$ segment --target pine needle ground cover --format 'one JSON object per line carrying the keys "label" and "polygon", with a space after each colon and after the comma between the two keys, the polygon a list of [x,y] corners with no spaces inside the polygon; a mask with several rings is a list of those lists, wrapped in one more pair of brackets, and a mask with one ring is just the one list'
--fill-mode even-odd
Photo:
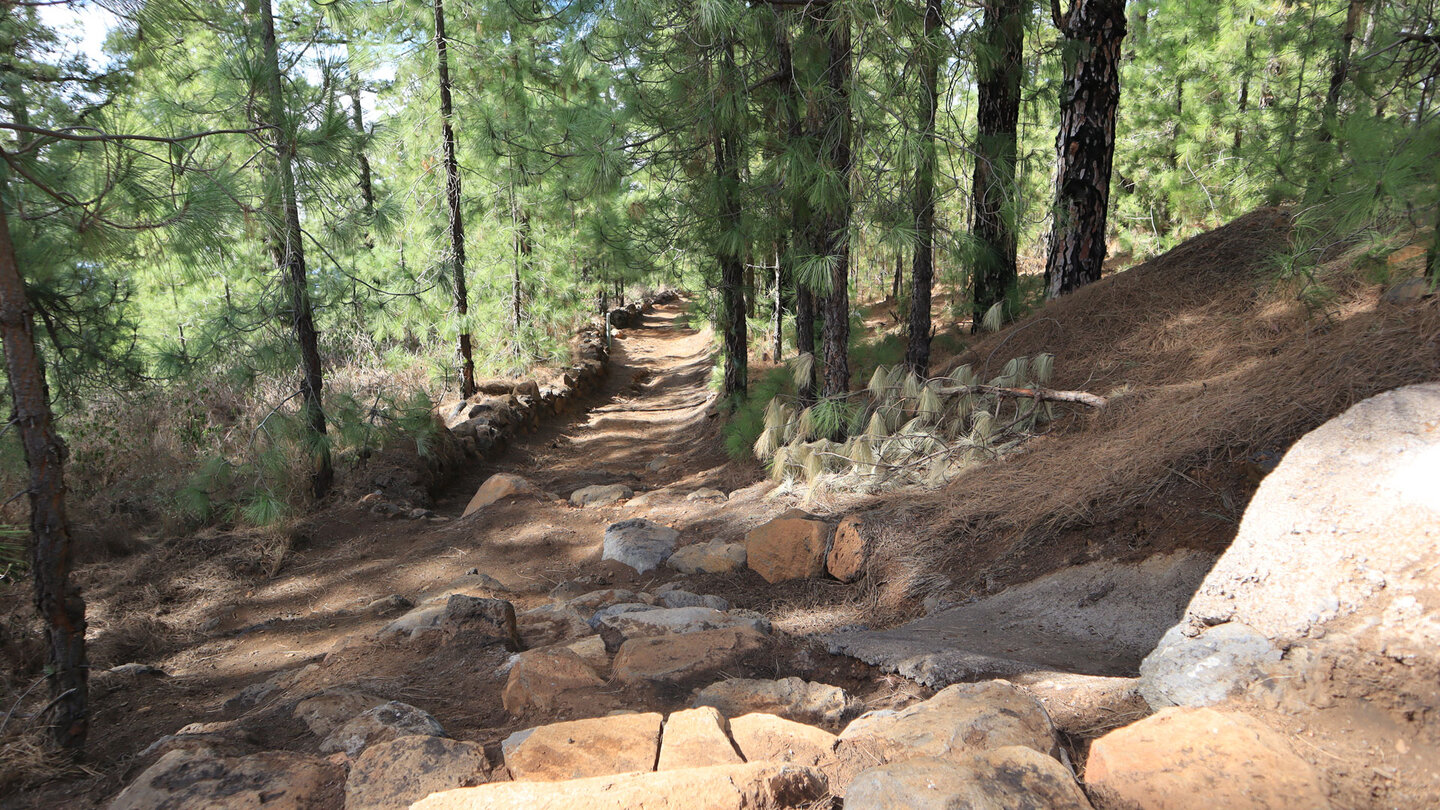
{"label": "pine needle ground cover", "polygon": [[[1307,281],[1280,278],[1275,261],[1292,250],[1292,218],[1286,210],[1269,208],[1256,211],[1123,273],[1110,276],[935,364],[942,373],[969,364],[980,377],[993,376],[1015,357],[1053,354],[1053,387],[1090,391],[1110,399],[1104,411],[1059,413],[1051,431],[998,462],[975,466],[935,494],[873,501],[881,544],[877,565],[881,604],[895,611],[914,611],[915,597],[946,585],[981,592],[1096,558],[1140,558],[1177,547],[1227,543],[1255,485],[1252,455],[1281,453],[1302,434],[1366,397],[1394,387],[1440,378],[1440,310],[1433,299],[1403,306],[1382,303],[1372,244],[1341,242],[1319,259]],[[1141,505],[1158,512],[1175,503],[1174,534],[1166,537],[1137,517]],[[1315,280],[1325,284],[1327,304],[1317,312],[1303,287]]]}

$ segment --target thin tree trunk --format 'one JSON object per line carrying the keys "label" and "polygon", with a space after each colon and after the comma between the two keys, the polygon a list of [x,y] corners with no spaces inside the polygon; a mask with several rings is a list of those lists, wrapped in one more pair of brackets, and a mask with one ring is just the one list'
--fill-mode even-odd
{"label": "thin tree trunk", "polygon": [[851,46],[848,16],[839,3],[825,4],[820,10],[835,15],[835,19],[823,21],[828,62],[826,72],[828,90],[823,123],[827,130],[824,142],[828,144],[827,169],[834,174],[838,199],[830,202],[824,216],[819,218],[825,226],[819,243],[830,263],[829,288],[822,305],[824,363],[823,396],[840,397],[849,392],[848,344],[850,307],[849,303],[850,223],[852,202],[850,188],[852,120],[849,95],[851,64]]}
{"label": "thin tree trunk", "polygon": [[1052,5],[1057,25],[1065,36],[1065,73],[1059,134],[1057,138],[1056,200],[1046,272],[1047,297],[1054,298],[1100,279],[1106,252],[1106,228],[1119,94],[1119,65],[1126,24],[1124,0],[1076,0],[1068,13],[1060,15],[1057,0]]}
{"label": "thin tree trunk", "polygon": [[[811,357],[811,373],[797,385],[797,397],[800,407],[807,407],[816,401],[814,320],[815,316],[815,303],[813,291],[800,274],[792,271],[788,274],[793,282],[795,303],[796,355]],[[799,94],[794,68],[789,26],[789,12],[780,9],[776,23],[776,43],[778,70],[782,91],[781,105],[785,124],[785,134],[792,144],[805,137],[803,123],[797,109]],[[794,253],[797,242],[806,251],[813,252],[814,216],[806,200],[803,189],[787,188],[791,207],[791,246],[788,252]]]}
{"label": "thin tree trunk", "polygon": [[[355,68],[351,46],[347,45],[347,69],[349,76],[349,93],[351,97],[351,120],[357,135],[363,139],[367,134],[364,122],[361,95],[362,82]],[[362,144],[357,150],[356,158],[359,177],[358,182],[365,213],[373,212],[375,201],[373,186],[372,169],[365,148]]]}
{"label": "thin tree trunk", "polygon": [[14,419],[28,468],[32,543],[31,555],[35,606],[44,624],[47,670],[52,698],[50,736],[59,747],[78,753],[84,744],[89,725],[85,603],[77,587],[71,582],[72,540],[65,510],[64,464],[68,453],[54,426],[43,360],[36,347],[33,312],[20,272],[5,210],[0,206],[0,334],[14,406]]}
{"label": "thin tree trunk", "polygon": [[1254,24],[1254,17],[1250,16],[1245,42],[1243,63],[1240,70],[1241,82],[1237,102],[1238,114],[1233,139],[1233,148],[1236,152],[1241,148],[1244,130],[1244,119],[1249,105],[1250,72],[1253,67],[1253,34],[1250,30]]}
{"label": "thin tree trunk", "polygon": [[942,48],[939,39],[943,27],[941,0],[927,0],[923,26],[923,38],[916,48],[922,85],[919,129],[920,149],[915,168],[912,213],[916,234],[916,247],[913,255],[906,363],[911,372],[923,379],[929,373],[931,326],[931,292],[933,273],[935,206],[936,122],[938,107],[938,71]]}
{"label": "thin tree trunk", "polygon": [[773,360],[777,365],[781,362],[783,351],[783,280],[781,258],[783,247],[777,246],[775,257],[773,280],[773,308],[771,325],[773,344]]}
{"label": "thin tree trunk", "polygon": [[[734,408],[747,394],[748,329],[746,297],[747,270],[736,240],[742,217],[740,180],[743,127],[740,122],[723,120],[715,124],[714,145],[719,222],[723,237],[718,257],[721,273],[722,319],[724,334],[725,367],[722,394]],[[715,77],[717,107],[729,107],[719,96],[739,92],[733,42],[727,40],[723,45],[719,75]]]}
{"label": "thin tree trunk", "polygon": [[[813,293],[809,287],[797,281],[795,289],[796,309],[795,314],[797,354],[810,356],[813,362],[815,355],[815,337],[814,332],[815,310],[815,302]],[[808,406],[816,401],[817,396],[814,367],[812,362],[811,374],[797,386],[797,398],[802,408]]]}
{"label": "thin tree trunk", "polygon": [[892,278],[890,299],[898,307],[903,286],[903,251],[897,250],[895,254],[894,270]]}
{"label": "thin tree trunk", "polygon": [[293,164],[295,145],[285,121],[284,95],[271,0],[249,0],[251,12],[258,15],[265,61],[267,108],[262,122],[268,129],[276,172],[267,194],[271,217],[270,249],[276,266],[282,271],[289,294],[292,326],[301,353],[303,373],[301,384],[302,407],[313,445],[312,494],[318,499],[324,497],[333,482],[333,468],[328,444],[326,418],[322,405],[323,371],[309,290]]}
{"label": "thin tree trunk", "polygon": [[976,248],[974,277],[972,331],[977,331],[985,314],[998,303],[1013,296],[1018,282],[1017,259],[1017,239],[1013,225],[1016,194],[1017,135],[1022,74],[1025,15],[1030,4],[1021,0],[997,0],[986,6],[982,35],[986,44],[978,70],[980,75],[977,114],[977,152],[972,183],[974,208],[971,226]]}
{"label": "thin tree trunk", "polygon": [[1353,45],[1360,19],[1364,12],[1365,0],[1350,0],[1344,25],[1342,31],[1341,43],[1337,49],[1332,73],[1327,91],[1321,130],[1318,137],[1322,143],[1329,142],[1334,138],[1338,115],[1338,110],[1343,88],[1349,74]]}
{"label": "thin tree trunk", "polygon": [[443,149],[451,258],[453,275],[453,286],[457,316],[461,324],[458,346],[461,368],[461,398],[469,398],[477,392],[472,346],[472,336],[468,327],[468,293],[467,289],[465,237],[461,209],[462,191],[456,152],[456,139],[452,123],[453,107],[443,0],[434,0],[434,21],[440,91]]}

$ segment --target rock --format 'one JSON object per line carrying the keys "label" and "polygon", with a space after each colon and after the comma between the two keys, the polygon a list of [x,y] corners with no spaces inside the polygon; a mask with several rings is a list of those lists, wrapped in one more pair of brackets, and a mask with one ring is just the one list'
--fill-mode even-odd
{"label": "rock", "polygon": [[795,579],[819,577],[824,573],[826,556],[831,533],[831,526],[799,510],[791,510],[746,534],[745,539],[748,566],[772,584]]}
{"label": "rock", "polygon": [[422,735],[402,737],[368,747],[351,767],[345,789],[345,810],[407,810],[411,804],[435,792],[483,784],[489,781],[489,765],[482,747],[476,743],[451,740],[433,736]]}
{"label": "rock", "polygon": [[1242,692],[1251,684],[1264,678],[1264,666],[1281,661],[1282,652],[1266,638],[1241,622],[1231,622],[1213,628],[1193,639],[1187,638],[1182,627],[1171,628],[1140,667],[1140,693],[1151,707],[1213,705]]}
{"label": "rock", "polygon": [[148,664],[131,662],[105,670],[102,674],[120,677],[129,677],[136,678],[143,676],[168,677],[168,673],[161,669]]}
{"label": "rock", "polygon": [[874,767],[860,773],[848,787],[845,798],[845,810],[950,810],[955,807],[970,810],[1027,810],[1032,807],[1050,810],[1090,810],[1089,802],[1067,769],[1057,761],[1026,747],[1010,746],[970,756],[958,763],[952,760],[926,757]]}
{"label": "rock", "polygon": [[564,646],[577,655],[599,673],[608,671],[610,664],[610,656],[602,639],[596,634]]}
{"label": "rock", "polygon": [[862,515],[856,514],[845,517],[837,526],[831,546],[826,558],[826,569],[830,575],[843,582],[852,582],[858,579],[864,574],[869,561],[871,549],[870,532]]}
{"label": "rock", "polygon": [[736,667],[749,656],[765,649],[766,637],[752,627],[742,626],[666,636],[630,639],[622,644],[613,663],[613,676],[622,683],[632,686],[678,686]]}
{"label": "rock", "polygon": [[1326,808],[1330,807],[1316,770],[1295,754],[1284,737],[1245,715],[1212,710],[1170,708],[1137,723],[1111,732],[1092,743],[1085,776],[1092,799],[1099,810],[1211,810],[1278,810],[1282,808]]}
{"label": "rock", "polygon": [[365,605],[361,612],[366,615],[378,617],[401,614],[414,608],[414,604],[408,599],[398,594],[394,594],[374,600]]}
{"label": "rock", "polygon": [[876,765],[923,757],[934,757],[959,762],[977,752],[1015,745],[1030,747],[1048,756],[1058,756],[1059,750],[1052,723],[1037,700],[1007,681],[990,681],[949,686],[929,699],[899,711],[885,710],[868,712],[850,723],[839,736],[836,752],[847,774]]}
{"label": "rock", "polygon": [[453,594],[447,599],[441,620],[443,626],[470,642],[479,644],[500,643],[513,652],[523,649],[517,626],[516,614],[512,603],[505,600],[475,597],[461,594]]}
{"label": "rock", "polygon": [[[1354,684],[1357,691],[1373,690],[1380,676],[1397,679],[1390,693],[1409,693],[1408,678],[1434,683],[1440,660],[1440,486],[1440,382],[1400,388],[1363,401],[1300,439],[1261,484],[1247,509],[1235,540],[1200,584],[1176,629],[1141,670],[1146,700],[1204,702],[1220,692],[1237,695],[1247,689],[1301,692],[1312,679],[1316,689],[1334,693],[1338,684]],[[1216,666],[1183,671],[1185,661],[1214,662]],[[1241,624],[1254,633],[1222,629],[1227,623]],[[1407,710],[1428,710],[1429,703],[1413,702]],[[1274,649],[1293,650],[1276,663]],[[1303,646],[1308,656],[1292,654]]]}
{"label": "rock", "polygon": [[667,561],[668,566],[682,573],[689,574],[703,573],[720,574],[732,572],[745,566],[747,558],[745,545],[735,543],[726,543],[716,540],[707,543],[684,546],[676,550]]}
{"label": "rock", "polygon": [[807,682],[797,676],[778,680],[766,680],[731,678],[707,686],[698,694],[694,706],[713,706],[726,716],[732,718],[751,713],[772,714],[802,723],[838,725],[858,710],[860,704],[841,688],[819,683]]}
{"label": "rock", "polygon": [[661,455],[650,461],[646,466],[649,472],[659,472],[672,464],[674,460],[673,456],[665,455]]}
{"label": "rock", "polygon": [[562,705],[562,697],[566,692],[603,686],[604,682],[597,674],[576,652],[564,647],[549,647],[522,653],[510,671],[502,695],[502,702],[506,710],[513,715],[520,716],[532,711],[551,711]]}
{"label": "rock", "polygon": [[502,742],[505,764],[516,781],[559,781],[629,772],[654,770],[661,735],[662,715],[655,712],[601,717],[558,723],[529,729],[512,734]]}
{"label": "rock", "polygon": [[341,807],[343,801],[342,786],[346,777],[343,767],[318,758],[288,752],[270,751],[242,757],[218,757],[202,751],[171,751],[143,772],[110,803],[109,810],[190,810],[195,807],[210,810],[318,810]]}
{"label": "rock", "polygon": [[565,604],[583,614],[591,614],[604,608],[619,604],[638,604],[653,605],[654,599],[647,594],[639,593],[624,589],[613,588],[589,592],[568,600]]}
{"label": "rock", "polygon": [[745,761],[736,751],[730,739],[727,720],[713,707],[675,711],[665,721],[656,769],[661,771],[741,763]]}
{"label": "rock", "polygon": [[1067,673],[1035,673],[1016,679],[1022,687],[1040,701],[1058,731],[1087,739],[1109,730],[1135,721],[1149,714],[1151,709],[1140,695],[1138,678],[1095,676]]}
{"label": "rock", "polygon": [[717,489],[709,488],[703,488],[693,492],[686,496],[686,502],[725,502],[729,497],[723,492]]}
{"label": "rock", "polygon": [[705,607],[655,608],[606,616],[599,619],[599,632],[608,650],[618,650],[622,643],[629,639],[669,635],[678,635],[729,627],[749,627],[762,634],[768,634],[770,630],[769,622],[763,616],[724,612]]}
{"label": "rock", "polygon": [[635,603],[621,603],[607,606],[596,611],[588,621],[588,626],[598,632],[605,624],[608,619],[630,613],[651,611],[657,608],[652,604],[637,602]]}
{"label": "rock", "polygon": [[1395,284],[1387,289],[1382,295],[1380,299],[1382,303],[1393,305],[1401,305],[1415,303],[1433,295],[1434,291],[1428,279],[1421,277],[1404,280]]}
{"label": "rock", "polygon": [[825,766],[833,757],[833,750],[838,738],[825,730],[770,714],[752,713],[729,720],[731,737],[745,760],[750,762],[767,761],[782,762],[807,766]]}
{"label": "rock", "polygon": [[612,484],[610,485],[592,485],[574,491],[569,498],[570,503],[577,507],[608,506],[633,497],[634,493],[631,488],[622,484]]}
{"label": "rock", "polygon": [[314,735],[323,739],[345,723],[366,711],[386,703],[386,699],[353,689],[335,687],[297,702],[292,715],[304,723]]}
{"label": "rock", "polygon": [[826,797],[827,785],[825,777],[813,769],[775,763],[754,763],[648,773],[631,773],[554,783],[517,782],[493,784],[436,794],[412,806],[412,810],[592,810],[777,810],[810,806]]}
{"label": "rock", "polygon": [[430,602],[416,607],[388,624],[378,632],[377,638],[382,639],[394,636],[402,635],[413,639],[428,631],[437,630],[445,614],[445,604],[437,602]]}
{"label": "rock", "polygon": [[497,473],[486,480],[479,488],[465,509],[464,516],[468,516],[503,499],[518,496],[527,496],[538,497],[542,495],[539,489],[522,477],[505,473]]}
{"label": "rock", "polygon": [[589,624],[585,616],[567,605],[548,605],[524,612],[517,617],[517,627],[524,645],[528,647],[544,646],[594,634],[595,630]]}
{"label": "rock", "polygon": [[673,589],[658,595],[658,603],[662,606],[668,608],[701,607],[722,611],[727,611],[730,607],[728,601],[720,597],[711,595],[698,595],[681,589]]}
{"label": "rock", "polygon": [[174,733],[160,737],[140,752],[139,759],[157,758],[176,751],[200,753],[215,757],[240,757],[255,753],[261,748],[258,737],[251,728],[240,720],[203,722],[188,724]]}
{"label": "rock", "polygon": [[433,716],[417,707],[397,701],[391,701],[365,711],[336,729],[321,742],[320,749],[322,753],[342,752],[353,758],[370,745],[395,739],[403,736],[422,735],[442,737],[446,734],[443,728]]}
{"label": "rock", "polygon": [[603,545],[602,559],[617,561],[629,566],[642,574],[656,568],[672,554],[679,533],[672,528],[644,519],[636,518],[611,524],[605,531]]}

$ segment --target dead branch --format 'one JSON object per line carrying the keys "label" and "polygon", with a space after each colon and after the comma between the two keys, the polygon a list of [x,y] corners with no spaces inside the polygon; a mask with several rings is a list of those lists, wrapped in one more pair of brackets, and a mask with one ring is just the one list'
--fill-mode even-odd
{"label": "dead branch", "polygon": [[1108,404],[1108,398],[1082,391],[1071,391],[1036,388],[1011,388],[988,385],[958,386],[941,387],[938,393],[947,395],[960,394],[982,394],[1005,397],[1080,404],[1096,409],[1104,409]]}

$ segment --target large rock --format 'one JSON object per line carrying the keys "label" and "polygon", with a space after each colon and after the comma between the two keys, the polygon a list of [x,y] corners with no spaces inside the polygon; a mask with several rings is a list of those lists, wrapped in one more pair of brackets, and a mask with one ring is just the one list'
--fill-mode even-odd
{"label": "large rock", "polygon": [[109,810],[288,810],[336,810],[343,805],[344,768],[328,761],[295,753],[274,751],[233,758],[217,757],[204,751],[170,751],[142,773],[111,802]]}
{"label": "large rock", "polygon": [[825,573],[825,561],[832,529],[830,525],[799,510],[791,510],[746,534],[745,539],[748,566],[772,584],[795,579],[819,577]]}
{"label": "large rock", "polygon": [[619,604],[653,604],[656,599],[648,594],[617,588],[610,588],[596,591],[591,591],[567,600],[565,604],[583,614],[591,614],[602,609]]}
{"label": "large rock", "polygon": [[412,806],[412,810],[590,810],[778,810],[809,807],[827,796],[826,778],[813,769],[775,763],[749,764],[597,777],[552,784],[528,782],[499,783],[436,794]]}
{"label": "large rock", "polygon": [[617,561],[629,566],[642,574],[655,569],[673,553],[679,534],[675,529],[644,519],[636,518],[611,524],[605,531],[603,542],[602,559]]}
{"label": "large rock", "polygon": [[298,701],[292,715],[306,724],[311,733],[322,739],[330,735],[333,731],[363,712],[386,703],[386,699],[354,689],[341,687],[324,691]]}
{"label": "large rock", "polygon": [[559,781],[655,769],[663,716],[654,712],[600,717],[541,726],[514,733],[503,741],[502,748],[506,765],[516,781]]}
{"label": "large rock", "polygon": [[747,557],[745,545],[737,543],[726,543],[716,539],[706,543],[684,546],[675,551],[666,562],[668,566],[682,573],[689,574],[705,573],[710,574],[724,574],[743,568],[746,564]]}
{"label": "large rock", "polygon": [[578,507],[605,506],[614,504],[633,497],[634,491],[628,486],[621,484],[612,484],[608,485],[594,485],[575,490],[568,499],[572,505]]}
{"label": "large rock", "polygon": [[1127,724],[1150,714],[1149,706],[1139,694],[1139,678],[1111,677],[1049,672],[1030,674],[1017,679],[1018,684],[1040,701],[1058,732],[1091,739],[1101,733]]}
{"label": "large rock", "polygon": [[421,735],[403,737],[367,748],[351,767],[345,790],[345,810],[407,810],[411,804],[435,792],[483,784],[489,781],[489,764],[479,744]]}
{"label": "large rock", "polygon": [[599,631],[608,649],[617,650],[626,639],[685,634],[730,627],[749,627],[763,634],[770,631],[769,622],[763,616],[724,612],[707,607],[685,607],[681,608],[654,608],[646,610],[620,613],[599,618]]}
{"label": "large rock", "polygon": [[[1274,651],[1299,646],[1310,648],[1307,660],[1324,663],[1315,680],[1361,684],[1385,673],[1371,670],[1371,661],[1392,661],[1401,680],[1423,670],[1433,682],[1440,661],[1440,484],[1440,382],[1397,389],[1365,400],[1300,439],[1262,483],[1248,507],[1234,542],[1204,579],[1179,625],[1144,668],[1144,694],[1158,703],[1200,704],[1272,680],[1282,688],[1301,689],[1312,673],[1288,670],[1293,655],[1276,664]],[[1225,628],[1227,624],[1244,624],[1254,635]],[[1194,665],[1185,673],[1185,662],[1216,662],[1214,667]]]}
{"label": "large rock", "polygon": [[868,565],[872,548],[870,532],[862,515],[850,515],[843,519],[836,528],[832,543],[826,557],[826,569],[830,575],[843,582],[852,582],[860,578],[865,572]]}
{"label": "large rock", "polygon": [[859,708],[859,703],[839,687],[805,681],[797,676],[776,680],[766,680],[731,678],[707,686],[698,694],[694,706],[712,706],[731,719],[749,713],[769,713],[802,723],[839,725]]}
{"label": "large rock", "polygon": [[1037,699],[1004,680],[952,685],[927,700],[898,711],[884,710],[868,712],[850,723],[839,737],[836,752],[846,774],[876,765],[923,757],[965,761],[973,754],[1007,746],[1025,746],[1048,756],[1058,756],[1059,749],[1052,723]]}
{"label": "large rock", "polygon": [[517,628],[523,643],[528,647],[540,647],[594,634],[595,630],[589,624],[586,616],[569,605],[548,605],[526,611],[517,617]]}
{"label": "large rock", "polygon": [[726,719],[712,707],[673,712],[665,721],[656,770],[672,770],[741,763],[745,761],[737,752],[730,738]]}
{"label": "large rock", "polygon": [[520,496],[543,497],[543,491],[520,476],[506,473],[497,473],[488,478],[478,489],[464,511],[464,516],[468,516],[503,499]]}
{"label": "large rock", "polygon": [[1092,744],[1084,776],[1092,799],[1100,810],[1280,810],[1287,807],[1321,810],[1330,806],[1315,770],[1293,752],[1285,738],[1247,716],[1208,709],[1170,708],[1142,721],[1107,734]]}
{"label": "large rock", "polygon": [[1010,746],[969,756],[959,762],[947,759],[921,758],[879,766],[860,773],[850,785],[845,796],[845,810],[1033,810],[1090,810],[1090,804],[1068,770],[1056,760],[1023,746]]}
{"label": "large rock", "polygon": [[382,639],[401,635],[411,638],[415,638],[427,632],[438,630],[445,615],[445,604],[437,601],[431,601],[415,607],[389,623],[378,632],[377,637]]}
{"label": "large rock", "polygon": [[411,735],[445,736],[444,729],[432,715],[414,706],[397,701],[391,701],[366,711],[340,726],[322,741],[319,749],[324,753],[342,752],[353,758],[370,745]]}
{"label": "large rock", "polygon": [[751,627],[732,627],[677,635],[630,639],[622,644],[613,663],[613,675],[622,683],[632,686],[680,686],[711,676],[720,671],[731,670],[743,663],[746,658],[764,649],[767,637]]}
{"label": "large rock", "polygon": [[833,758],[833,750],[837,741],[836,735],[822,729],[769,714],[755,713],[732,718],[729,725],[731,738],[747,762],[770,761],[820,767],[826,766]]}
{"label": "large rock", "polygon": [[534,711],[552,711],[565,705],[566,693],[603,686],[604,682],[592,667],[574,651],[564,647],[548,647],[522,653],[510,669],[502,695],[503,707],[513,715],[519,716]]}

